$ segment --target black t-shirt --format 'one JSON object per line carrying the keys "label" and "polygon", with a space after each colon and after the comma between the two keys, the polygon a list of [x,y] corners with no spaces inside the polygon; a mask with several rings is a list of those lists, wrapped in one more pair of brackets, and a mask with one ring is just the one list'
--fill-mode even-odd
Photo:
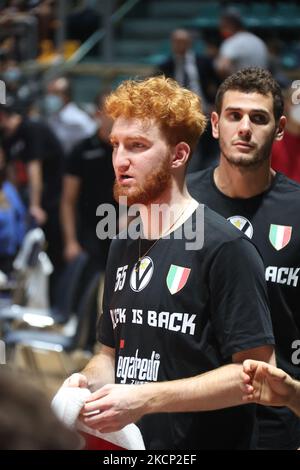
{"label": "black t-shirt", "polygon": [[61,191],[62,173],[63,151],[59,142],[54,134],[47,124],[40,120],[26,118],[21,123],[15,133],[11,137],[3,139],[3,146],[9,162],[16,163],[20,160],[25,166],[28,162],[39,159],[42,163],[43,190],[42,197],[42,206],[47,209],[58,205],[60,198]]}
{"label": "black t-shirt", "polygon": [[277,173],[270,188],[262,194],[251,198],[245,199],[230,198],[219,191],[214,182],[212,168],[189,176],[188,181],[189,190],[193,197],[231,221],[250,238],[257,247],[264,261],[266,278],[271,309],[271,314],[276,342],[276,351],[278,365],[295,377],[300,378],[300,278],[300,185],[281,174]]}
{"label": "black t-shirt", "polygon": [[[277,365],[296,378],[300,379],[300,306],[299,301],[300,295],[300,185],[281,174],[277,173],[269,189],[260,195],[246,199],[230,198],[219,191],[214,182],[214,168],[192,174],[188,178],[188,188],[193,197],[228,219],[250,238],[258,248],[264,261],[271,316],[274,330]],[[259,444],[260,448],[289,449],[296,449],[300,444],[300,421],[288,408],[258,407],[259,425]]]}
{"label": "black t-shirt", "polygon": [[[103,312],[100,323],[99,341],[116,350],[115,379],[117,383],[140,383],[171,380],[194,376],[230,363],[233,353],[274,343],[263,274],[263,265],[255,247],[237,230],[208,208],[204,207],[204,245],[196,249],[186,250],[186,233],[192,233],[203,228],[196,219],[201,210],[200,206],[184,225],[184,238],[176,239],[182,228],[178,228],[170,239],[160,239],[147,253],[138,272],[134,269],[139,253],[138,240],[115,239],[112,243],[108,260]],[[176,449],[251,448],[255,421],[255,409],[252,404],[212,412],[155,414],[143,416],[140,425],[147,449]],[[143,253],[152,245],[152,240],[147,246],[143,246]]]}
{"label": "black t-shirt", "polygon": [[66,165],[65,173],[78,177],[81,181],[79,205],[81,223],[95,230],[96,225],[99,220],[96,216],[96,210],[99,204],[106,203],[114,204],[113,197],[113,185],[115,177],[112,162],[112,150],[110,145],[101,140],[97,134],[84,140],[75,147],[67,160]]}

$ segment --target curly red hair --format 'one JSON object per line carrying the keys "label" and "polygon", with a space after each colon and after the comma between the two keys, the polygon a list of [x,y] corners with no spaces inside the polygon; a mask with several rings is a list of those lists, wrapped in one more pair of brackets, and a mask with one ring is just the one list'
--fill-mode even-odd
{"label": "curly red hair", "polygon": [[175,145],[180,142],[185,141],[190,147],[192,151],[195,147],[198,140],[204,131],[206,126],[206,118],[202,111],[201,100],[196,94],[180,86],[175,80],[161,76],[157,76],[141,80],[129,80],[125,81],[114,91],[106,98],[105,105],[106,113],[114,120],[120,117],[139,119],[146,121],[154,119],[158,124],[169,145]]}

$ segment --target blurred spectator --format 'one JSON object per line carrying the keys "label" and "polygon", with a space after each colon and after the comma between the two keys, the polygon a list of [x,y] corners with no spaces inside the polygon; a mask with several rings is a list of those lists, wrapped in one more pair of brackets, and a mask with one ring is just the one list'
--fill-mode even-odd
{"label": "blurred spectator", "polygon": [[76,103],[72,101],[72,97],[70,81],[66,77],[61,77],[55,79],[48,84],[47,91],[44,101],[44,105],[47,116],[47,120],[53,131],[61,143],[66,156],[70,152],[76,143],[87,137],[91,136],[96,130],[96,125],[93,119],[85,112],[78,107]]}
{"label": "blurred spectator", "polygon": [[93,3],[96,4],[96,2],[92,2],[88,0],[81,0],[71,2],[71,10],[67,17],[67,37],[70,39],[77,40],[83,42],[89,38],[92,34],[100,28],[100,19],[98,14],[94,7]]}
{"label": "blurred spectator", "polygon": [[25,234],[26,228],[26,210],[16,189],[7,179],[5,161],[3,149],[0,146],[0,270],[8,274],[12,271],[12,263],[17,251],[21,244]]}
{"label": "blurred spectator", "polygon": [[269,68],[269,62],[268,51],[264,41],[254,34],[246,30],[239,12],[234,9],[230,9],[221,16],[220,23],[220,34],[224,40],[220,47],[219,55],[217,58],[215,63],[216,69],[222,79],[234,72],[243,68],[254,66],[265,68]]}
{"label": "blurred spectator", "polygon": [[44,395],[36,388],[19,377],[2,366],[0,376],[0,450],[74,450],[80,448],[81,440],[77,434],[64,426],[57,418],[52,411],[48,402]]}
{"label": "blurred spectator", "polygon": [[29,2],[30,12],[37,18],[38,22],[38,32],[39,42],[45,40],[49,39],[54,40],[55,31],[58,25],[56,4],[55,0],[31,0]]}
{"label": "blurred spectator", "polygon": [[14,60],[21,61],[36,58],[37,55],[38,35],[37,21],[35,17],[29,13],[30,7],[30,1],[11,1],[3,8],[2,6],[0,17],[1,33],[0,38],[6,42],[5,47],[7,51]]}
{"label": "blurred spectator", "polygon": [[281,172],[290,178],[300,183],[300,91],[291,88],[286,92],[285,99],[285,114],[287,118],[287,122],[282,140],[274,142],[272,150],[272,167],[277,171]]}
{"label": "blurred spectator", "polygon": [[[213,61],[209,55],[200,55],[194,52],[192,36],[189,31],[182,29],[173,30],[171,37],[172,55],[164,62],[159,65],[159,71],[166,76],[174,79],[183,86],[189,89],[197,94],[201,97],[204,110],[208,116],[213,109],[215,96],[219,83],[219,81],[213,66]],[[210,124],[208,121],[207,129],[202,136],[191,160],[188,166],[188,173],[200,170],[206,168],[215,164],[219,154],[217,142],[213,139]]]}
{"label": "blurred spectator", "polygon": [[48,243],[48,253],[54,266],[58,267],[62,260],[62,241],[60,235],[59,212],[59,204],[61,192],[62,168],[63,151],[57,139],[47,124],[36,118],[28,118],[21,104],[8,98],[7,105],[0,107],[0,127],[3,137],[3,146],[8,163],[13,173],[15,182],[25,202],[29,209],[29,213],[35,224],[42,226]]}
{"label": "blurred spectator", "polygon": [[[210,106],[214,103],[215,94],[218,86],[218,79],[215,73],[212,61],[208,56],[199,55],[195,53],[192,47],[193,45],[192,35],[189,31],[182,29],[173,30],[171,37],[172,55],[164,62],[159,65],[159,69],[165,76],[173,78],[181,85],[189,89],[199,95],[202,99],[204,109]],[[205,110],[210,111],[210,109]]]}
{"label": "blurred spectator", "polygon": [[61,218],[65,244],[64,253],[66,260],[70,261],[78,255],[83,248],[87,251],[97,265],[98,269],[105,266],[109,245],[109,240],[98,240],[96,233],[96,226],[100,219],[96,215],[96,209],[100,203],[113,203],[113,193],[114,173],[112,163],[112,150],[108,140],[111,129],[111,122],[103,112],[104,95],[100,95],[97,99],[97,110],[94,121],[98,121],[99,127],[96,134],[80,142],[73,150],[67,161],[63,185],[63,194],[61,208]]}

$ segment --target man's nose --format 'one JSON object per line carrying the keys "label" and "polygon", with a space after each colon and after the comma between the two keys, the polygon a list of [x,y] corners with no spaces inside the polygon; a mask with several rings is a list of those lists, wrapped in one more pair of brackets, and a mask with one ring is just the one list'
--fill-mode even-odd
{"label": "man's nose", "polygon": [[251,123],[250,119],[248,115],[244,115],[242,119],[239,124],[239,128],[238,130],[239,136],[245,137],[246,138],[250,138],[252,133],[251,127]]}
{"label": "man's nose", "polygon": [[113,157],[114,168],[120,171],[124,171],[127,170],[130,165],[130,160],[126,151],[123,146],[118,146],[118,148],[114,150]]}

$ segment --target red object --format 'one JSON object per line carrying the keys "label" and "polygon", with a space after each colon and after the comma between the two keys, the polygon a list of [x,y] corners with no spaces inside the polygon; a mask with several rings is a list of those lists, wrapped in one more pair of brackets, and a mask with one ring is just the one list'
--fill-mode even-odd
{"label": "red object", "polygon": [[85,440],[85,445],[84,450],[127,450],[114,444],[110,442],[100,438],[84,432],[80,431],[80,433],[83,437]]}
{"label": "red object", "polygon": [[26,185],[28,182],[28,178],[25,164],[21,161],[20,160],[16,160],[14,163],[14,167],[16,180],[16,183],[18,187]]}
{"label": "red object", "polygon": [[275,141],[273,145],[272,152],[272,156],[271,165],[273,169],[282,173],[288,177],[300,183],[300,136],[294,135],[285,130],[285,132],[282,141]]}

